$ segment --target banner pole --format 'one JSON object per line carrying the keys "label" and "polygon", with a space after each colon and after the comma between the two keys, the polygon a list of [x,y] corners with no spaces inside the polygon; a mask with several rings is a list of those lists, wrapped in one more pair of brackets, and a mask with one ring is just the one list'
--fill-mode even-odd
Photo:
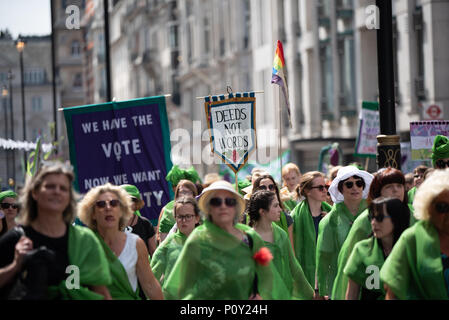
{"label": "banner pole", "polygon": [[368,171],[369,157],[366,157],[365,164],[365,171]]}
{"label": "banner pole", "polygon": [[237,192],[239,192],[238,185],[238,171],[236,171],[235,174],[235,187]]}
{"label": "banner pole", "polygon": [[282,178],[282,145],[281,147],[282,140],[282,124],[281,107],[280,98],[281,95],[280,90],[281,90],[279,87],[278,92],[278,104],[279,114],[278,112],[279,120],[279,140],[278,153],[280,161],[280,166],[281,176]]}

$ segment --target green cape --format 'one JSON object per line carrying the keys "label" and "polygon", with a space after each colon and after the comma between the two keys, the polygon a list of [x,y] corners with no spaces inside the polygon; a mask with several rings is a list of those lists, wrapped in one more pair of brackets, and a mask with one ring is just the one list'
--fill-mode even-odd
{"label": "green cape", "polygon": [[288,291],[272,263],[267,266],[260,265],[253,259],[253,255],[264,245],[263,241],[253,229],[243,224],[235,224],[236,228],[243,231],[253,239],[253,247],[252,251],[244,242],[207,220],[190,234],[168,278],[164,283],[163,290],[165,299],[222,300],[247,300],[253,292],[254,279],[257,273],[257,283],[258,291],[263,299],[288,299],[289,295]]}
{"label": "green cape", "polygon": [[159,281],[162,287],[163,281],[160,280],[162,275],[164,275],[164,279],[167,279],[176,262],[177,259],[188,237],[178,230],[176,232],[169,234],[165,240],[157,247],[151,260],[151,265],[152,271],[158,281]]}
{"label": "green cape", "polygon": [[439,300],[448,300],[449,298],[443,274],[443,270],[438,232],[431,222],[425,220],[417,222],[414,226],[404,231],[385,262],[380,274],[381,280],[387,284],[397,298],[403,300],[420,300],[424,299]]}
{"label": "green cape", "polygon": [[68,225],[68,250],[69,264],[79,267],[80,285],[79,289],[68,289],[66,285],[66,281],[62,281],[58,286],[52,286],[48,288],[49,298],[52,299],[62,295],[62,299],[91,300],[100,299],[104,299],[103,296],[88,289],[88,286],[96,286],[109,285],[112,281],[106,257],[101,245],[91,230],[85,227]]}
{"label": "green cape", "polygon": [[[373,236],[367,239],[361,241],[356,244],[352,252],[344,269],[344,274],[362,287],[367,289],[366,282],[368,278],[373,276],[372,272],[367,272],[367,268],[370,266],[376,266],[381,269],[385,261],[382,249],[378,243],[378,239]],[[377,300],[384,300],[386,294],[381,281],[379,281],[379,289],[370,289],[383,295]]]}
{"label": "green cape", "polygon": [[174,206],[175,200],[172,200],[164,206],[159,226],[159,232],[162,233],[169,233],[169,232],[176,222],[175,222],[173,210]]}
{"label": "green cape", "polygon": [[316,260],[316,268],[318,287],[320,296],[331,295],[332,291],[333,283],[337,273],[337,261],[339,252],[349,232],[353,222],[367,206],[366,200],[362,199],[356,216],[352,215],[346,205],[342,202],[334,204],[331,211],[320,221],[317,243]]}
{"label": "green cape", "polygon": [[266,247],[268,247],[272,253],[273,257],[273,263],[284,282],[284,283],[291,294],[291,299],[300,300],[309,300],[313,299],[314,291],[313,289],[307,280],[301,267],[295,257],[289,239],[288,234],[274,223],[272,223],[273,237],[274,242],[265,242]]}
{"label": "green cape", "polygon": [[[316,233],[314,224],[307,200],[302,200],[294,209],[291,215],[294,221],[293,228],[293,234],[295,255],[299,262],[309,283],[313,287],[315,287],[316,252]],[[332,207],[327,202],[322,202],[322,210],[326,212],[331,211]]]}
{"label": "green cape", "polygon": [[418,188],[414,187],[410,189],[407,194],[408,198],[408,204],[413,206],[413,203],[414,199],[417,189]]}
{"label": "green cape", "polygon": [[434,141],[432,149],[432,155],[431,155],[433,167],[436,167],[436,160],[440,159],[449,158],[449,139],[445,136],[441,135],[437,135],[434,140]]}
{"label": "green cape", "polygon": [[[338,256],[338,266],[337,275],[334,282],[332,293],[333,300],[345,300],[348,281],[347,277],[344,273],[344,269],[353,249],[357,242],[368,238],[372,233],[372,229],[371,224],[368,218],[369,210],[365,209],[358,217],[355,221],[342,247]],[[413,207],[409,204],[410,214],[410,227],[417,221],[413,215]]]}
{"label": "green cape", "polygon": [[133,291],[126,272],[122,264],[118,258],[115,254],[104,241],[101,236],[97,233],[95,233],[102,246],[109,264],[109,269],[111,273],[113,282],[109,286],[108,284],[108,289],[111,295],[114,300],[142,300],[139,296],[139,292],[138,286],[136,291]]}
{"label": "green cape", "polygon": [[290,199],[282,202],[285,209],[290,213],[291,213],[298,204],[298,202],[292,199]]}

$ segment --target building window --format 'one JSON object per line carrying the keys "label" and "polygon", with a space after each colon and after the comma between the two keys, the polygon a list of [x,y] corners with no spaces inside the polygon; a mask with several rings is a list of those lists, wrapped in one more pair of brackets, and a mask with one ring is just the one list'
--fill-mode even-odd
{"label": "building window", "polygon": [[338,55],[340,71],[339,105],[342,115],[354,115],[353,113],[345,114],[345,111],[356,110],[355,94],[356,90],[354,62],[355,61],[354,46],[354,42],[352,34],[348,34],[343,36],[339,35],[338,46]]}
{"label": "building window", "polygon": [[177,49],[178,47],[178,25],[171,25],[169,28],[169,45],[171,49]]}
{"label": "building window", "polygon": [[332,56],[332,49],[329,41],[320,44],[320,50],[321,72],[321,90],[322,94],[321,103],[321,111],[324,119],[332,120],[333,118],[334,103],[333,98],[333,79]]}
{"label": "building window", "polygon": [[41,112],[42,110],[42,97],[40,96],[33,96],[32,99],[32,105],[31,107],[33,112]]}
{"label": "building window", "polygon": [[24,72],[24,83],[28,85],[33,85],[44,84],[46,81],[46,73],[44,69],[42,68],[32,68],[34,69],[29,69]]}
{"label": "building window", "polygon": [[244,11],[244,21],[243,40],[243,47],[244,49],[248,49],[250,45],[250,38],[251,28],[250,30],[251,22],[250,4],[250,0],[244,0],[244,5],[243,3]]}
{"label": "building window", "polygon": [[74,56],[79,56],[81,53],[81,46],[79,41],[77,40],[73,40],[71,44],[71,55]]}
{"label": "building window", "polygon": [[73,88],[81,88],[82,86],[82,75],[81,73],[77,73],[74,77],[73,84]]}
{"label": "building window", "polygon": [[416,94],[418,101],[422,101],[426,100],[425,85],[425,80],[424,82],[425,77],[424,66],[424,55],[423,24],[422,7],[416,7],[416,8],[413,14],[413,18],[414,28],[416,36],[416,40],[417,48],[416,46],[417,54],[417,77],[415,80],[415,88]]}

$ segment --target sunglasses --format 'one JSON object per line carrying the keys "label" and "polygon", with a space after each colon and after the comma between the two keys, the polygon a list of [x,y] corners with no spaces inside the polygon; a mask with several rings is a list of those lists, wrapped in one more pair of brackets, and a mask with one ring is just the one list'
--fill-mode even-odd
{"label": "sunglasses", "polygon": [[443,202],[439,202],[435,203],[435,210],[440,214],[445,214],[449,213],[449,203]]}
{"label": "sunglasses", "polygon": [[13,209],[18,209],[19,207],[19,205],[17,204],[5,203],[1,203],[1,208],[5,210],[10,208],[11,207]]}
{"label": "sunglasses", "polygon": [[191,221],[194,216],[195,215],[178,215],[174,218],[178,221],[187,221],[185,222]]}
{"label": "sunglasses", "polygon": [[[350,189],[354,186],[354,182],[350,181],[348,181],[344,183],[345,186],[349,189]],[[356,186],[360,188],[362,188],[364,186],[364,182],[361,180],[357,180],[355,183]]]}
{"label": "sunglasses", "polygon": [[[270,184],[269,186],[268,184],[268,189],[271,191],[275,190],[275,186],[274,184]],[[265,185],[260,185],[258,188],[258,189],[263,190],[267,190],[267,186]]]}
{"label": "sunglasses", "polygon": [[391,218],[391,216],[387,215],[382,214],[384,213],[379,213],[376,217],[371,211],[368,215],[369,222],[370,220],[371,222],[374,218],[377,222],[381,222],[385,219],[383,218]]}
{"label": "sunglasses", "polygon": [[441,159],[440,159],[436,161],[436,166],[439,168],[443,169],[447,167],[449,167],[449,160],[445,161]]}
{"label": "sunglasses", "polygon": [[423,178],[423,175],[419,175],[418,174],[414,175],[414,178],[418,179],[419,178]]}
{"label": "sunglasses", "polygon": [[109,204],[112,207],[117,207],[120,203],[120,201],[116,199],[112,199],[114,200],[107,201],[101,200],[96,202],[96,206],[99,208],[105,208],[109,202]]}
{"label": "sunglasses", "polygon": [[133,197],[131,198],[132,202],[136,203],[139,202],[139,199],[135,197]]}
{"label": "sunglasses", "polygon": [[220,207],[222,204],[224,199],[224,201],[224,202],[227,207],[235,207],[237,203],[237,200],[233,198],[225,198],[225,199],[215,197],[210,200],[210,205],[214,207]]}
{"label": "sunglasses", "polygon": [[328,190],[329,186],[321,185],[317,185],[319,186],[314,186],[310,188],[313,189],[319,189],[320,192],[324,191],[324,189]]}

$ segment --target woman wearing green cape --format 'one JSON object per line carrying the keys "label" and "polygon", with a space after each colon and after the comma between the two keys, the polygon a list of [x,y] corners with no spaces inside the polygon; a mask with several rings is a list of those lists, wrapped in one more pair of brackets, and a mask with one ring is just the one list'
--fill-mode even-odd
{"label": "woman wearing green cape", "polygon": [[449,182],[449,169],[435,170],[422,184],[416,193],[414,202],[415,216],[419,221],[411,227],[404,231],[385,262],[380,272],[380,279],[386,284],[386,299],[417,300],[449,300],[449,294]]}
{"label": "woman wearing green cape", "polygon": [[385,300],[385,294],[383,284],[379,282],[378,273],[395,244],[404,230],[409,227],[410,213],[408,205],[397,198],[387,197],[380,197],[372,201],[368,209],[369,213],[368,218],[372,228],[372,235],[367,239],[360,241],[356,244],[344,269],[344,273],[349,278],[346,295],[346,300]]}
{"label": "woman wearing green cape", "polygon": [[[83,227],[72,225],[76,212],[76,196],[72,186],[74,178],[72,169],[61,163],[46,162],[36,173],[33,177],[28,177],[20,199],[22,206],[18,222],[20,227],[12,229],[0,239],[0,287],[3,295],[8,293],[20,274],[27,271],[27,279],[33,279],[31,285],[39,283],[39,292],[33,292],[27,291],[24,299],[110,299],[110,295],[106,286],[112,281],[105,255],[99,242],[91,230]],[[42,252],[43,245],[54,254],[54,261],[47,260],[45,271],[40,268],[36,271],[34,260],[38,252]],[[66,286],[67,282],[71,283],[69,276],[66,271],[69,266],[78,266],[79,286]]]}
{"label": "woman wearing green cape", "polygon": [[17,216],[19,207],[17,200],[18,195],[12,190],[8,190],[0,193],[0,208],[3,212],[4,216],[0,218],[0,237],[8,231],[15,227],[17,225],[15,220]]}
{"label": "woman wearing green cape", "polygon": [[163,296],[160,285],[152,273],[148,258],[149,254],[144,242],[137,234],[124,232],[125,228],[133,214],[132,207],[132,201],[127,192],[120,187],[109,183],[93,188],[87,193],[79,205],[79,217],[86,226],[93,230],[102,246],[109,264],[109,268],[112,276],[112,283],[107,286],[113,299],[122,300],[140,300],[138,286],[138,282],[148,299],[155,300],[161,300]]}
{"label": "woman wearing green cape", "polygon": [[319,223],[322,219],[332,208],[326,201],[327,191],[323,173],[316,171],[312,171],[306,173],[302,176],[298,187],[301,194],[305,199],[295,207],[291,215],[294,221],[293,226],[293,232],[295,255],[302,268],[307,279],[311,286],[316,290],[316,246],[318,234],[318,229]]}
{"label": "woman wearing green cape", "polygon": [[366,199],[373,176],[367,172],[359,169],[355,166],[349,165],[338,170],[337,177],[333,180],[329,189],[334,205],[331,211],[320,221],[318,235],[316,256],[317,282],[320,297],[331,296],[333,284],[337,273],[337,260],[339,252],[349,232],[354,221],[366,207]]}
{"label": "woman wearing green cape", "polygon": [[165,240],[158,246],[151,261],[151,268],[157,280],[163,285],[164,280],[168,277],[188,237],[199,223],[200,219],[200,212],[196,200],[191,197],[180,197],[175,202],[173,210],[177,226],[177,230],[174,232],[169,234]]}
{"label": "woman wearing green cape", "polygon": [[245,207],[245,201],[237,191],[227,181],[216,181],[202,191],[198,202],[200,210],[205,213],[206,218],[202,225],[196,228],[188,238],[172,271],[164,284],[164,294],[167,299],[220,300],[273,299],[287,299],[289,295],[282,281],[270,262],[272,257],[268,249],[264,247],[264,242],[256,232],[250,227],[237,222]]}
{"label": "woman wearing green cape", "polygon": [[[348,235],[340,251],[338,258],[338,269],[332,292],[332,296],[334,300],[344,300],[346,296],[348,278],[344,273],[344,269],[349,258],[356,243],[369,237],[372,232],[371,224],[368,218],[369,211],[367,208],[354,222]],[[403,203],[408,205],[411,214],[407,215],[409,218],[409,226],[413,225],[417,220],[413,217],[413,207],[408,203],[407,194],[405,190],[405,177],[400,170],[393,168],[382,168],[377,171],[369,189],[368,200],[368,206],[372,200],[380,197],[390,197],[399,199]]]}
{"label": "woman wearing green cape", "polygon": [[252,194],[248,206],[248,214],[250,218],[250,225],[263,239],[266,246],[271,252],[273,256],[273,263],[285,284],[291,295],[290,299],[301,300],[312,300],[315,292],[307,280],[301,267],[295,257],[289,241],[287,233],[274,223],[280,219],[281,209],[278,201],[274,193],[262,190]]}

